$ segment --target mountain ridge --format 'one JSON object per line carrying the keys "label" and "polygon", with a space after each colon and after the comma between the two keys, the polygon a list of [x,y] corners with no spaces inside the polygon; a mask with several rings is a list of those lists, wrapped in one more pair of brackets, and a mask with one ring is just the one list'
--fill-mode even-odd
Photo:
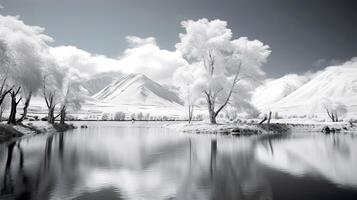
{"label": "mountain ridge", "polygon": [[104,88],[92,96],[94,98],[100,101],[107,103],[129,105],[139,105],[162,106],[181,106],[183,103],[177,94],[160,85],[160,84],[150,79],[146,76],[142,74],[130,74],[124,76],[120,79],[114,81]]}

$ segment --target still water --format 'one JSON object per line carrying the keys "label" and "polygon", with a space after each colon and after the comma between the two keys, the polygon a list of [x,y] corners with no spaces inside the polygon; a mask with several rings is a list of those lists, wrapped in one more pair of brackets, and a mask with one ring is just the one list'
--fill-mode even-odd
{"label": "still water", "polygon": [[0,145],[0,199],[31,199],[35,200],[48,199],[98,199],[102,200],[109,199],[150,199],[154,200],[165,199],[220,199],[224,200],[235,199],[276,199],[280,200],[305,199],[357,199],[357,135],[347,134],[324,135],[320,133],[299,133],[288,135],[242,137],[238,138],[226,136],[185,134],[165,128],[162,123],[90,122],[80,122],[88,125],[89,129],[80,129],[58,134],[43,134]]}

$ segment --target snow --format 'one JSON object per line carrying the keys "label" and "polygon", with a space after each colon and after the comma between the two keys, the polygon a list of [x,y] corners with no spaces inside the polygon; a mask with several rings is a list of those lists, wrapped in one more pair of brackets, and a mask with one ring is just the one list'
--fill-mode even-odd
{"label": "snow", "polygon": [[[278,84],[264,93],[272,93],[270,98],[269,95],[262,95],[259,101],[264,102],[264,100],[260,100],[266,96],[268,99],[273,98],[275,102],[276,103],[270,104],[268,100],[265,101],[265,105],[260,105],[256,103],[261,109],[261,110],[265,112],[270,110],[274,112],[279,112],[279,114],[287,115],[298,114],[302,115],[305,114],[314,114],[325,115],[325,111],[321,104],[324,99],[340,102],[346,105],[350,114],[352,115],[357,113],[357,68],[351,67],[329,67],[309,81],[286,96],[277,101],[274,98],[280,95],[274,95],[274,90],[283,93],[285,87],[289,87],[289,83],[285,86]],[[275,81],[276,83],[285,81],[281,79]]]}
{"label": "snow", "polygon": [[94,98],[106,103],[114,104],[131,105],[135,105],[142,106],[140,105],[153,106],[176,107],[182,105],[182,102],[178,96],[174,93],[168,90],[157,83],[151,80],[142,74],[130,74],[122,79],[114,82],[97,93],[98,94],[93,95]]}
{"label": "snow", "polygon": [[257,123],[253,124],[241,123],[229,123],[215,124],[211,124],[208,122],[202,121],[196,122],[198,121],[194,121],[189,124],[187,122],[185,123],[177,123],[173,124],[171,123],[166,125],[168,128],[184,132],[193,133],[200,133],[217,134],[217,133],[225,135],[252,135],[267,134],[274,133],[274,131],[271,131],[259,126],[258,125]]}
{"label": "snow", "polygon": [[266,84],[263,85],[257,88],[256,89],[253,94],[252,99],[252,103],[259,109],[266,107],[267,105],[271,105],[277,102],[290,94],[309,81],[309,77],[301,76],[294,74],[290,74],[282,77],[278,79],[271,80],[267,80]]}

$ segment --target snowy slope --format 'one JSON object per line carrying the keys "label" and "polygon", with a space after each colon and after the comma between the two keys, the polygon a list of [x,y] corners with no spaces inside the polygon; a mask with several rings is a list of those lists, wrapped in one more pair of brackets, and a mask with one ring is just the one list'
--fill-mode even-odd
{"label": "snowy slope", "polygon": [[348,107],[349,111],[356,112],[357,110],[357,68],[349,67],[329,67],[312,79],[285,97],[275,103],[271,106],[266,106],[265,109],[267,109],[294,114],[313,113],[325,113],[321,104],[323,99],[327,99],[344,103]]}
{"label": "snowy slope", "polygon": [[122,79],[125,75],[120,72],[104,72],[106,73],[101,73],[94,76],[83,82],[82,85],[83,89],[87,91],[88,95],[93,95],[95,94],[110,84],[114,81]]}
{"label": "snowy slope", "polygon": [[253,105],[259,109],[262,109],[269,105],[271,105],[270,106],[279,101],[293,92],[310,80],[311,75],[304,75],[290,74],[282,77],[278,79],[268,80],[267,80],[265,84],[257,88],[253,94],[252,99],[252,101]]}
{"label": "snowy slope", "polygon": [[123,77],[122,79],[115,81],[97,93],[92,97],[100,101],[111,104],[133,105],[142,106],[140,105],[149,106],[177,106],[182,105],[181,99],[174,93],[163,87],[142,74],[131,74]]}

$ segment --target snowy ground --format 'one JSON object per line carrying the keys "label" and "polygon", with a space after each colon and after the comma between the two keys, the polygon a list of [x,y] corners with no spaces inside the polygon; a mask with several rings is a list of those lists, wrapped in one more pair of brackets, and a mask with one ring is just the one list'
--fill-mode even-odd
{"label": "snowy ground", "polygon": [[189,123],[167,124],[167,127],[177,130],[190,133],[211,133],[215,134],[217,133],[231,135],[253,135],[266,134],[292,132],[298,133],[299,132],[321,132],[323,128],[327,126],[336,130],[339,130],[339,132],[357,132],[357,124],[352,124],[352,125],[348,122],[319,122],[298,120],[294,121],[290,120],[273,120],[269,126],[265,123],[262,125],[258,125],[258,119],[253,119],[251,120],[246,120],[250,122],[245,122],[233,123],[229,122],[214,124],[213,125],[207,122],[193,122]]}
{"label": "snowy ground", "polygon": [[56,131],[52,125],[45,121],[24,121],[22,125],[21,124],[15,125],[9,125],[4,122],[0,123],[0,142],[11,140],[13,138],[20,137],[24,137],[34,135],[38,133],[42,133],[46,132],[47,133],[56,132]]}

